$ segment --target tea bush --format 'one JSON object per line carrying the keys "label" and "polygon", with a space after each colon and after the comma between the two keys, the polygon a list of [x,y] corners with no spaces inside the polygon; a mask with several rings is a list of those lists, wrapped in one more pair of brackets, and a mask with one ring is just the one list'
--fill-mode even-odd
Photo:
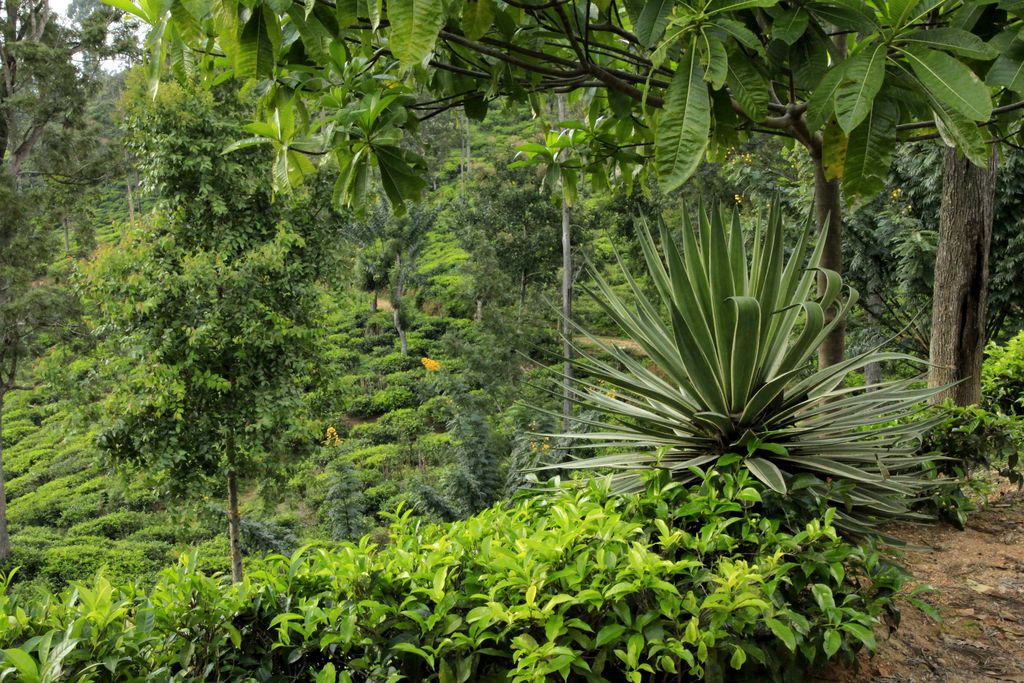
{"label": "tea bush", "polygon": [[61,670],[65,680],[148,681],[533,681],[574,679],[586,681],[803,680],[805,672],[831,658],[850,660],[859,649],[876,647],[873,628],[892,602],[903,575],[867,550],[838,538],[830,511],[795,534],[781,531],[777,522],[752,511],[761,494],[746,470],[703,473],[692,487],[670,482],[663,472],[649,474],[646,489],[638,495],[612,496],[606,481],[528,498],[449,525],[425,525],[406,513],[394,515],[387,546],[376,547],[368,535],[358,542],[267,558],[240,584],[199,572],[195,556],[164,572],[149,592],[131,584],[115,586],[102,577],[43,600],[0,594],[0,645],[4,648],[0,668],[28,680],[40,680],[42,670]]}
{"label": "tea bush", "polygon": [[986,349],[987,357],[983,365],[982,378],[982,388],[986,402],[996,409],[1008,415],[1024,415],[1024,330],[1002,346],[992,344]]}
{"label": "tea bush", "polygon": [[417,400],[415,394],[407,388],[402,386],[395,386],[383,389],[375,393],[371,400],[371,408],[375,413],[382,414],[404,408],[411,408],[417,406]]}
{"label": "tea bush", "polygon": [[148,516],[141,512],[122,510],[101,517],[76,524],[69,529],[69,534],[80,536],[93,535],[102,536],[113,539],[123,538],[144,528]]}
{"label": "tea bush", "polygon": [[[923,414],[921,418],[933,421],[932,426],[923,434],[920,449],[921,454],[938,456],[925,465],[925,469],[936,483],[919,507],[934,512],[940,517],[962,528],[966,523],[968,513],[975,508],[969,492],[979,485],[978,474],[996,470],[1017,486],[1024,486],[1024,462],[1021,458],[1021,451],[1024,447],[1024,428],[1018,418],[990,411],[978,406],[956,406],[948,402],[942,406]],[[939,419],[932,418],[937,412]]]}

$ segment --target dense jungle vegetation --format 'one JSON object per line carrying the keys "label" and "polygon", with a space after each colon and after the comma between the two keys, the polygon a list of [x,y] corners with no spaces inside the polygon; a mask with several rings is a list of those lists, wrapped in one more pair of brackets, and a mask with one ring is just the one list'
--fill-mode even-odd
{"label": "dense jungle vegetation", "polygon": [[713,0],[706,2],[328,1],[74,0],[65,10],[41,1],[1,0],[0,32],[0,680],[41,681],[793,681],[854,672],[911,609],[938,619],[929,588],[905,568],[902,529],[908,524],[967,526],[973,512],[1024,483],[1024,165],[1018,119],[1024,93],[1019,2]]}

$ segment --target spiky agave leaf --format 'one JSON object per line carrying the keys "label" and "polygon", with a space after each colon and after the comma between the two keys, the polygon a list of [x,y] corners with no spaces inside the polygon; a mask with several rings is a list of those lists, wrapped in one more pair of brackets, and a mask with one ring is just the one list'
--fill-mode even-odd
{"label": "spiky agave leaf", "polygon": [[[650,297],[620,260],[619,264],[633,298],[627,304],[596,271],[591,295],[628,338],[640,346],[654,368],[574,324],[576,333],[588,339],[587,347],[575,346],[581,376],[579,398],[603,416],[589,422],[592,432],[574,435],[588,446],[613,450],[607,455],[558,463],[560,469],[613,469],[623,490],[637,485],[636,471],[652,466],[665,467],[680,479],[690,478],[692,467],[709,465],[725,454],[738,454],[753,476],[783,495],[794,483],[837,506],[847,529],[864,531],[878,520],[910,516],[909,506],[929,483],[920,470],[926,458],[915,453],[925,422],[906,422],[933,392],[905,379],[857,389],[842,387],[846,375],[876,361],[920,361],[904,354],[871,351],[824,369],[815,369],[813,359],[820,345],[858,298],[855,290],[844,286],[838,273],[820,268],[824,237],[814,237],[808,222],[795,249],[786,256],[781,215],[777,204],[755,228],[751,250],[746,249],[738,214],[727,219],[723,211],[700,212],[695,226],[688,218],[678,234],[660,226],[660,248],[648,229],[641,228],[639,238],[648,274],[658,295]],[[816,287],[820,273],[825,287]]]}

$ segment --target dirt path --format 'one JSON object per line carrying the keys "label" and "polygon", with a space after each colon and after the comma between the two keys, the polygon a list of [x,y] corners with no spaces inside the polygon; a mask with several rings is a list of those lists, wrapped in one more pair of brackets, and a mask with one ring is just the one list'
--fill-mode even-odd
{"label": "dirt path", "polygon": [[904,562],[917,578],[937,589],[927,600],[938,609],[943,621],[937,624],[912,606],[903,604],[902,622],[894,634],[881,640],[878,654],[872,658],[863,657],[858,673],[850,672],[827,679],[835,681],[901,683],[997,681],[1024,681],[1024,494],[1009,491],[995,497],[985,508],[973,514],[964,532],[946,525],[934,527],[902,527],[895,530],[895,535],[912,543],[934,548],[934,552],[910,552]]}

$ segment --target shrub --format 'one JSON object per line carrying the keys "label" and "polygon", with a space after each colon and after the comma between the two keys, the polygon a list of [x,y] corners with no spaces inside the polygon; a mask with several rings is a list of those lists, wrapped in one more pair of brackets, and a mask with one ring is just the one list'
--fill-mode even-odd
{"label": "shrub", "polygon": [[417,463],[424,468],[430,468],[438,466],[450,458],[452,451],[452,435],[446,432],[442,433],[430,432],[417,439],[412,448],[416,455]]}
{"label": "shrub", "polygon": [[402,386],[393,386],[381,390],[375,393],[371,400],[371,407],[374,412],[379,413],[385,413],[404,408],[411,408],[416,406],[417,402],[416,398],[413,392],[407,388]]}
{"label": "shrub", "polygon": [[[1018,487],[1024,486],[1024,462],[1021,458],[1024,437],[1019,419],[988,411],[979,406],[956,406],[949,402],[923,416],[932,425],[923,435],[920,450],[922,454],[937,456],[925,468],[937,483],[923,502],[920,508],[934,510],[938,515],[962,528],[966,524],[968,512],[975,509],[968,492],[976,485],[975,474],[995,468]],[[933,415],[938,415],[938,419],[931,419]]]}
{"label": "shrub", "polygon": [[398,470],[406,464],[406,449],[397,444],[385,443],[367,447],[355,449],[337,460],[334,464],[347,463],[353,465],[363,471],[372,471],[374,477],[382,476],[386,477]]}
{"label": "shrub", "polygon": [[415,369],[419,366],[419,359],[411,355],[403,354],[399,352],[394,352],[381,357],[372,359],[369,365],[371,370],[375,373],[383,376]]}
{"label": "shrub", "polygon": [[52,546],[43,551],[37,576],[54,586],[61,586],[94,574],[102,569],[105,575],[116,582],[141,581],[152,577],[168,563],[170,546],[156,542],[126,542],[112,543],[108,540],[97,537],[92,540],[77,539],[64,545]]}
{"label": "shrub", "polygon": [[859,649],[876,647],[872,628],[889,608],[902,575],[870,552],[841,540],[832,525],[833,511],[793,535],[752,510],[760,497],[746,470],[711,472],[689,489],[655,474],[641,496],[611,496],[605,483],[528,500],[447,526],[423,526],[406,514],[394,517],[388,546],[374,547],[369,537],[328,550],[299,551],[291,557],[269,558],[240,585],[201,574],[194,558],[163,572],[152,591],[112,587],[104,578],[42,601],[0,593],[0,612],[20,617],[0,621],[1,667],[27,675],[32,668],[60,667],[69,681],[105,662],[104,680],[172,679],[177,681],[230,680],[482,680],[535,681],[543,680],[634,681],[690,677],[718,680],[800,679],[805,671],[837,655],[848,662]]}
{"label": "shrub", "polygon": [[76,524],[67,531],[70,536],[87,536],[91,535],[102,536],[112,539],[120,539],[142,529],[146,523],[148,516],[144,513],[132,511],[117,511],[95,519]]}
{"label": "shrub", "polygon": [[38,425],[27,419],[13,419],[6,415],[3,425],[3,436],[4,442],[7,447],[13,446],[24,437],[38,429]]}
{"label": "shrub", "polygon": [[172,522],[157,522],[151,517],[143,527],[128,536],[128,539],[142,541],[157,541],[170,544],[178,543],[183,541],[185,537],[192,535],[188,529],[184,529],[179,525]]}
{"label": "shrub", "polygon": [[448,329],[452,322],[451,318],[429,316],[419,316],[416,322],[415,331],[426,339],[433,341],[441,339]]}
{"label": "shrub", "polygon": [[[767,220],[757,225],[749,254],[737,213],[729,223],[722,210],[698,216],[698,230],[687,220],[677,235],[662,224],[660,247],[646,229],[639,234],[653,297],[623,268],[632,296],[625,301],[601,274],[594,271],[595,299],[614,318],[623,335],[638,344],[656,367],[650,368],[625,351],[577,327],[590,343],[578,349],[583,402],[600,416],[576,421],[592,429],[575,438],[595,442],[612,454],[558,463],[558,468],[614,468],[623,491],[639,485],[636,472],[648,467],[665,467],[682,481],[690,480],[692,468],[708,466],[724,456],[741,462],[755,477],[794,506],[796,527],[826,504],[838,507],[837,524],[852,532],[870,532],[878,520],[914,517],[907,506],[928,484],[920,469],[929,458],[916,452],[917,439],[926,424],[899,420],[918,411],[930,391],[917,389],[912,380],[897,380],[866,388],[843,388],[844,377],[871,362],[898,359],[918,362],[901,354],[867,352],[826,368],[813,368],[815,352],[857,299],[854,291],[844,291],[839,274],[819,269],[825,234],[812,238],[809,223],[794,250],[785,249],[781,210],[774,205]],[[821,297],[815,295],[819,274],[827,282]]]}
{"label": "shrub", "polygon": [[985,401],[996,409],[1008,415],[1024,415],[1024,330],[1002,346],[990,344],[986,351],[987,357],[983,364],[982,377],[982,387]]}
{"label": "shrub", "polygon": [[411,442],[428,429],[422,414],[415,408],[403,408],[382,415],[376,422],[377,428],[385,434],[390,441],[403,442]]}
{"label": "shrub", "polygon": [[454,416],[455,412],[455,406],[453,401],[450,396],[444,395],[437,395],[428,399],[419,406],[419,411],[424,417],[431,427],[437,429],[444,428]]}

